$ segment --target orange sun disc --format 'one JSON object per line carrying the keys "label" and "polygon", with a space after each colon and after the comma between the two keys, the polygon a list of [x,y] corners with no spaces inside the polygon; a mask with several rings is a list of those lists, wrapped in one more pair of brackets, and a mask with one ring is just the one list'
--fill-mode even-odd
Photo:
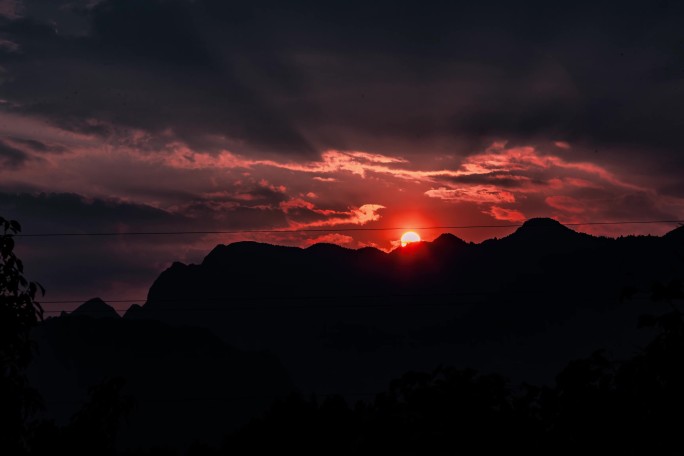
{"label": "orange sun disc", "polygon": [[401,238],[401,243],[402,247],[414,242],[420,242],[421,239],[419,235],[413,231],[409,231],[409,232],[404,233]]}

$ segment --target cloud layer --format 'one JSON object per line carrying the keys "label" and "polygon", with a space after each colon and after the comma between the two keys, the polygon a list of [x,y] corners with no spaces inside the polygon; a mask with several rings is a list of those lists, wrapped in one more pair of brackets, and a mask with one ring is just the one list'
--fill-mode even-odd
{"label": "cloud layer", "polygon": [[[317,241],[390,249],[401,232],[342,232],[347,228],[367,228],[506,224],[537,216],[551,216],[565,222],[684,219],[684,159],[680,149],[684,98],[684,5],[679,2],[628,3],[616,8],[612,2],[428,2],[348,0],[344,2],[279,1],[229,2],[221,0],[0,0],[0,214],[23,221],[27,232],[64,231],[338,229],[329,233],[269,233],[169,239],[124,240],[71,246],[68,258],[57,243],[23,247],[38,264],[36,272],[64,296],[80,295],[78,289],[138,290],[174,259],[197,261],[216,243],[250,239],[305,246]],[[662,233],[671,225],[591,227],[597,234]],[[87,269],[87,281],[70,281],[47,266],[64,260]],[[456,229],[458,236],[477,241],[506,231]],[[421,233],[426,240],[440,233]]]}

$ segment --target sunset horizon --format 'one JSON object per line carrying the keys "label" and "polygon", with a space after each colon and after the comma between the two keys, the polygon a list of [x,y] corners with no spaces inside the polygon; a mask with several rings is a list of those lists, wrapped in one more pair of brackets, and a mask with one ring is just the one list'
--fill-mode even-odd
{"label": "sunset horizon", "polygon": [[[65,244],[34,240],[21,247],[33,261],[36,275],[57,295],[78,294],[77,285],[41,266],[56,261],[81,278],[82,293],[93,294],[99,289],[141,288],[172,261],[197,261],[217,243],[245,239],[304,246],[316,242],[331,242],[352,248],[367,246],[390,250],[401,236],[379,231],[344,231],[335,229],[516,224],[535,217],[551,217],[563,223],[684,220],[684,192],[681,185],[679,52],[677,43],[679,7],[627,6],[619,16],[597,4],[587,15],[581,3],[564,5],[556,11],[533,7],[518,9],[506,3],[419,6],[343,5],[287,6],[272,2],[252,6],[203,0],[97,0],[48,5],[38,0],[2,0],[0,12],[0,214],[21,221],[26,233],[153,231],[331,230],[296,234],[265,233],[248,235],[133,239],[65,240]],[[578,225],[594,235],[664,234],[673,224]],[[505,235],[503,227],[452,231],[470,242]]]}
{"label": "sunset horizon", "polygon": [[684,302],[684,2],[532,1],[298,0],[0,0],[0,402],[1,452],[21,456],[55,453],[113,456],[209,456],[293,453],[299,455],[581,453],[670,454],[684,420],[662,420],[684,406],[684,313],[679,309]]}

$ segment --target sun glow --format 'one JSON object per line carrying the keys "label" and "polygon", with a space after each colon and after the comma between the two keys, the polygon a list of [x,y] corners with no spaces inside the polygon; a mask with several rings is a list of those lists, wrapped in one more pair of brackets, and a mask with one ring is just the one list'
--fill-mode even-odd
{"label": "sun glow", "polygon": [[404,247],[410,243],[416,242],[420,242],[421,238],[418,234],[412,231],[411,231],[404,233],[401,238],[401,243],[402,247]]}

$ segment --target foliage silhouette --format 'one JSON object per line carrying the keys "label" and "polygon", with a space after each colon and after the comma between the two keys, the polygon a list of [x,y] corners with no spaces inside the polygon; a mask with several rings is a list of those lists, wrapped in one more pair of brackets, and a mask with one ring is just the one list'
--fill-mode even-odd
{"label": "foliage silhouette", "polygon": [[[134,406],[134,399],[130,396],[123,394],[124,380],[120,378],[107,379],[90,389],[90,399],[73,418],[69,431],[78,443],[79,455],[97,454],[106,455],[115,453],[115,440],[123,419],[127,418]],[[70,453],[74,453],[72,448]]]}
{"label": "foliage silhouette", "polygon": [[30,340],[31,329],[42,319],[43,311],[36,299],[38,294],[44,294],[44,290],[40,284],[28,281],[24,275],[23,263],[14,252],[14,236],[22,230],[18,222],[0,217],[0,405],[0,446],[9,454],[23,454],[29,450],[29,440],[28,418],[41,407],[40,397],[28,384],[25,371],[33,356],[33,346]]}
{"label": "foliage silhouette", "polygon": [[194,439],[218,445],[224,430],[237,428],[249,417],[266,410],[274,398],[284,396],[293,389],[285,369],[274,356],[264,353],[243,351],[227,345],[222,340],[205,329],[189,327],[174,327],[157,321],[101,317],[110,311],[87,316],[82,311],[45,320],[33,333],[42,353],[33,362],[29,377],[42,392],[53,416],[64,422],[72,415],[85,395],[87,386],[98,383],[104,378],[125,378],[127,383],[120,391],[136,398],[136,405],[117,438],[117,448],[169,446],[186,448]]}
{"label": "foliage silhouette", "polygon": [[42,420],[32,423],[33,431],[31,435],[29,454],[39,456],[57,454],[67,454],[71,456],[81,456],[100,455],[107,456],[118,454],[116,446],[116,437],[123,421],[133,409],[134,402],[131,396],[124,394],[123,389],[125,382],[122,378],[110,378],[89,389],[90,398],[73,417],[67,426],[58,426],[53,420]]}
{"label": "foliage silhouette", "polygon": [[10,455],[67,453],[73,455],[114,454],[114,440],[121,419],[131,408],[131,399],[121,395],[122,379],[110,379],[91,389],[91,399],[74,417],[71,424],[64,428],[57,427],[54,422],[35,418],[36,413],[44,408],[43,400],[36,390],[30,386],[26,371],[36,354],[36,345],[31,338],[32,331],[43,319],[43,310],[36,298],[46,292],[39,283],[26,280],[23,264],[14,251],[14,236],[22,230],[18,222],[0,217],[0,451]]}
{"label": "foliage silhouette", "polygon": [[588,357],[570,362],[558,375],[554,387],[515,386],[498,374],[483,375],[468,369],[439,368],[430,373],[410,372],[391,383],[388,391],[377,396],[372,404],[359,403],[352,409],[339,397],[326,398],[322,403],[296,396],[275,404],[269,413],[227,438],[222,454],[265,454],[276,451],[295,451],[301,454],[390,454],[409,455],[434,454],[491,454],[495,452],[522,452],[529,455],[556,454],[681,454],[680,436],[684,421],[681,412],[684,406],[684,317],[675,306],[672,312],[644,319],[639,323],[657,329],[655,338],[631,358],[623,361],[611,361],[601,349]]}

